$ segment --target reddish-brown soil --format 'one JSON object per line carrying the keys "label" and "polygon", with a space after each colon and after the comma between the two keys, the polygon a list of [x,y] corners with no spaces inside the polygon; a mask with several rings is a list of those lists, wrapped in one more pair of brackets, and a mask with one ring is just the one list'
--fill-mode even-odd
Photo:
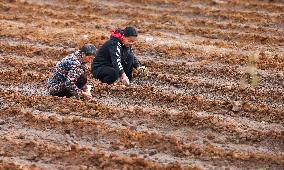
{"label": "reddish-brown soil", "polygon": [[[284,3],[280,0],[133,0],[65,0],[0,0],[0,7],[0,169],[159,169],[284,169]],[[139,40],[134,46],[135,52],[141,63],[149,68],[149,78],[136,78],[131,86],[112,85],[108,86],[93,79],[89,80],[94,86],[92,93],[94,97],[90,102],[49,96],[46,91],[46,83],[52,69],[60,59],[85,43],[91,43],[99,47],[108,37],[110,28],[123,27],[128,25],[136,26],[139,31]]]}

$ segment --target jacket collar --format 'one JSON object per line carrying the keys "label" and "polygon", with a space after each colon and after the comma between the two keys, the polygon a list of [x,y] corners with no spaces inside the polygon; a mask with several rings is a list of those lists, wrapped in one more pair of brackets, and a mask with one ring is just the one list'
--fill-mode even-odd
{"label": "jacket collar", "polygon": [[85,64],[85,62],[83,60],[82,56],[82,52],[79,50],[78,50],[74,52],[74,54],[78,59],[78,60],[81,64]]}
{"label": "jacket collar", "polygon": [[111,33],[111,37],[113,37],[121,41],[120,42],[124,41],[123,40],[123,38],[122,34],[117,30],[113,29],[109,32]]}

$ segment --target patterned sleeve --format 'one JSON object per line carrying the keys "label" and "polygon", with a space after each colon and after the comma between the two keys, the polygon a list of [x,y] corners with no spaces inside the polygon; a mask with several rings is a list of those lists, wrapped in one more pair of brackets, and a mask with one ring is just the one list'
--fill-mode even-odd
{"label": "patterned sleeve", "polygon": [[75,64],[72,64],[70,67],[70,69],[66,78],[67,78],[65,82],[65,85],[68,90],[70,90],[70,91],[72,94],[73,95],[78,99],[80,98],[81,94],[81,89],[78,88],[76,84],[78,78],[84,73],[83,69],[82,69]]}

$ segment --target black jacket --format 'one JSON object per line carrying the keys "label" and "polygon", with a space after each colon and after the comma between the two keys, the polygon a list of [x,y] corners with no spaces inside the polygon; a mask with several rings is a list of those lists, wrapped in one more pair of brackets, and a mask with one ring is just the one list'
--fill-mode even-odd
{"label": "black jacket", "polygon": [[124,73],[125,72],[128,77],[129,77],[132,72],[132,68],[136,68],[140,66],[140,64],[136,57],[135,57],[131,48],[132,47],[128,47],[124,46],[120,39],[116,34],[112,32],[112,34],[109,40],[104,43],[98,50],[96,55],[92,62],[91,66],[92,72],[93,72],[103,66],[110,66],[114,68],[119,74],[120,75]]}

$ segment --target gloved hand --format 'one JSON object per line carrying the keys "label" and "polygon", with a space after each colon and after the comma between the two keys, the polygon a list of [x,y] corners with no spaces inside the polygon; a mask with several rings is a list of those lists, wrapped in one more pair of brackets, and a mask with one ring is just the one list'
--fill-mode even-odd
{"label": "gloved hand", "polygon": [[148,77],[149,76],[149,72],[147,68],[145,66],[141,66],[137,68],[137,70],[139,74],[140,75],[144,77]]}

